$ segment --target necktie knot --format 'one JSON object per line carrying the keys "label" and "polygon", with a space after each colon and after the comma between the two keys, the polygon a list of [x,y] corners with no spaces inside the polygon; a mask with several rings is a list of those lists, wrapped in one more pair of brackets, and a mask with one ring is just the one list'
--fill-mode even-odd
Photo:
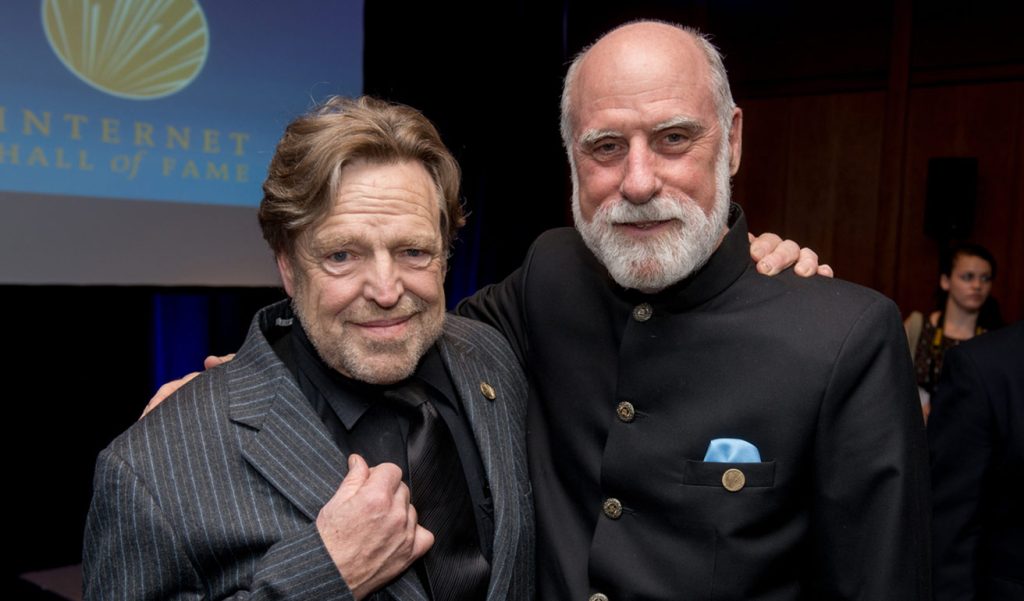
{"label": "necktie knot", "polygon": [[401,412],[407,415],[412,415],[422,413],[424,404],[429,406],[433,414],[437,413],[432,404],[431,398],[424,385],[416,381],[407,381],[402,386],[395,388],[388,389],[383,392],[384,399]]}

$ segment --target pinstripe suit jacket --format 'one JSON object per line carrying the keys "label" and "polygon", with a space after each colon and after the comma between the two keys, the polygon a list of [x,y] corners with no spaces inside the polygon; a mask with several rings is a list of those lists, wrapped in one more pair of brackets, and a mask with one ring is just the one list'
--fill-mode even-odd
{"label": "pinstripe suit jacket", "polygon": [[[201,375],[112,442],[98,457],[84,546],[85,598],[94,599],[236,598],[241,599],[352,599],[313,523],[321,507],[332,497],[346,473],[346,460],[264,335],[290,315],[286,303],[278,303],[259,311],[235,360]],[[488,601],[531,599],[533,592],[533,517],[524,446],[526,381],[505,339],[489,327],[450,315],[438,345],[475,435],[494,502],[495,533]],[[372,599],[423,600],[427,597],[413,571],[407,571]],[[479,390],[484,380],[497,390],[497,399],[488,401]]]}

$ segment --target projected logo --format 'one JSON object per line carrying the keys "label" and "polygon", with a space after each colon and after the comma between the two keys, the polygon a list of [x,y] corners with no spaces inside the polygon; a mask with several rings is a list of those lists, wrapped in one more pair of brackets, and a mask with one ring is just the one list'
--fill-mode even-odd
{"label": "projected logo", "polygon": [[361,88],[363,11],[361,1],[290,0],[284,3],[247,0],[0,0],[0,116],[0,191],[67,196],[256,207],[262,197],[261,184],[282,128],[290,117],[308,108],[311,97],[333,93],[358,94]]}
{"label": "projected logo", "polygon": [[122,98],[143,100],[165,97],[187,87],[202,70],[208,53],[209,35],[206,19],[196,0],[42,0],[42,15],[45,32],[50,46],[66,67],[79,78],[101,91]]}

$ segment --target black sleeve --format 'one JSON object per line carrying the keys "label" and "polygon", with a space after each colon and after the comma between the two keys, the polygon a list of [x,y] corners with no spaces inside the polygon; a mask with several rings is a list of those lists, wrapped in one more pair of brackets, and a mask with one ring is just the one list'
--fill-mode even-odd
{"label": "black sleeve", "polygon": [[815,468],[814,555],[818,563],[817,578],[820,588],[812,598],[926,601],[931,599],[928,548],[928,470],[925,434],[904,334],[895,305],[881,298],[866,309],[849,332],[837,356],[820,414],[814,454]]}
{"label": "black sleeve", "polygon": [[500,331],[508,341],[524,369],[527,365],[528,353],[527,321],[525,311],[525,287],[529,268],[534,252],[532,247],[523,265],[499,283],[487,286],[459,303],[454,311],[458,315],[485,323]]}

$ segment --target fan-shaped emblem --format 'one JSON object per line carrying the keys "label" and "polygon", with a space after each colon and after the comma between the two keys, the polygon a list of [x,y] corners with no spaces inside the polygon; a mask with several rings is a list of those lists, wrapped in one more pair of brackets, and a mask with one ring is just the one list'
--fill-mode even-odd
{"label": "fan-shaped emblem", "polygon": [[84,81],[102,91],[120,97],[134,99],[154,99],[173,94],[188,85],[200,72],[207,56],[209,36],[205,17],[196,0],[42,0],[42,17],[46,35],[51,47],[67,68]]}

